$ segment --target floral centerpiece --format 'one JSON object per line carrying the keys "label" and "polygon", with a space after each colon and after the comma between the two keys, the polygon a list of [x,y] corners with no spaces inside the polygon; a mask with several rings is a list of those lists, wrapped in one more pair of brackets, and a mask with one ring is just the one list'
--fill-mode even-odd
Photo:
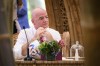
{"label": "floral centerpiece", "polygon": [[38,48],[39,48],[41,54],[45,55],[46,60],[55,60],[55,59],[57,55],[61,50],[62,46],[64,46],[64,44],[63,40],[61,40],[58,42],[55,40],[50,41],[46,41],[42,39],[40,42],[40,44]]}

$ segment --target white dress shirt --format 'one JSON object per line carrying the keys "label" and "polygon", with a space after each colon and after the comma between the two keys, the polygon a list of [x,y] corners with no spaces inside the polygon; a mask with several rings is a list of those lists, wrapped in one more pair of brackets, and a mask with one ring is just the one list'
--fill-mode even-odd
{"label": "white dress shirt", "polygon": [[[23,44],[27,43],[26,34],[25,36],[25,31],[26,31],[27,37],[29,42],[31,40],[35,34],[36,30],[33,26],[32,28],[30,28],[24,29],[26,30],[24,31],[25,30],[21,30],[18,36],[18,38],[16,44],[14,46],[13,50],[15,59],[22,59],[26,56],[22,56],[22,48]],[[53,29],[49,28],[47,28],[47,31],[50,32],[51,36],[52,34],[53,39],[58,41],[61,40],[61,37],[59,32]],[[38,40],[36,40],[31,43],[35,45],[33,46],[37,47],[39,44]],[[30,43],[30,45],[31,45],[31,44]]]}

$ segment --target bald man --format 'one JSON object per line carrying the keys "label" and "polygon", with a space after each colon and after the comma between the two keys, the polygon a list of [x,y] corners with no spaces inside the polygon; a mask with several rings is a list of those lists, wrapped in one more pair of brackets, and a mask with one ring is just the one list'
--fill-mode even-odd
{"label": "bald man", "polygon": [[49,42],[49,40],[55,40],[60,41],[61,40],[61,36],[60,36],[59,32],[53,29],[49,28],[49,22],[48,18],[47,13],[46,11],[40,8],[37,8],[33,10],[32,15],[32,22],[34,26],[34,27],[29,28],[25,29],[26,31],[27,37],[26,39],[26,36],[24,31],[25,30],[21,30],[18,36],[17,42],[15,44],[13,49],[14,53],[15,60],[16,59],[22,59],[26,57],[27,52],[27,48],[28,44],[27,45],[27,40],[28,37],[29,46],[30,50],[29,51],[30,56],[31,56],[36,59],[41,59],[40,54],[39,56],[39,52],[37,48],[39,45],[39,41],[38,40],[41,36],[45,36]]}

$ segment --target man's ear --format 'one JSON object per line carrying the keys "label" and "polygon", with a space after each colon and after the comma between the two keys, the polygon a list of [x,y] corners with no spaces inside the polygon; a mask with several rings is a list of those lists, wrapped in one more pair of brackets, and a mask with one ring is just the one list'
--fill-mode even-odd
{"label": "man's ear", "polygon": [[31,19],[31,21],[34,25],[35,24],[34,19]]}

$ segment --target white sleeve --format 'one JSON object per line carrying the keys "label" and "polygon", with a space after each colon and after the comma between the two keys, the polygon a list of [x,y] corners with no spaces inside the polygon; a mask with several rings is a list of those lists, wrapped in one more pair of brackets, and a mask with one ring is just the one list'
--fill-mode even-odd
{"label": "white sleeve", "polygon": [[57,31],[54,32],[56,33],[52,33],[52,38],[53,36],[54,40],[57,40],[59,42],[61,39],[60,33]]}
{"label": "white sleeve", "polygon": [[60,33],[57,31],[53,29],[49,29],[46,31],[50,32],[51,36],[52,34],[53,39],[58,41],[58,43],[61,39]]}
{"label": "white sleeve", "polygon": [[30,48],[31,45],[35,47],[33,48],[37,48],[40,44],[38,40],[34,40],[36,41],[31,42],[29,46]]}
{"label": "white sleeve", "polygon": [[27,43],[26,42],[25,33],[23,30],[21,30],[18,36],[17,42],[15,44],[13,48],[13,51],[15,59],[22,59],[24,57],[26,56],[22,56],[22,48],[23,44]]}

